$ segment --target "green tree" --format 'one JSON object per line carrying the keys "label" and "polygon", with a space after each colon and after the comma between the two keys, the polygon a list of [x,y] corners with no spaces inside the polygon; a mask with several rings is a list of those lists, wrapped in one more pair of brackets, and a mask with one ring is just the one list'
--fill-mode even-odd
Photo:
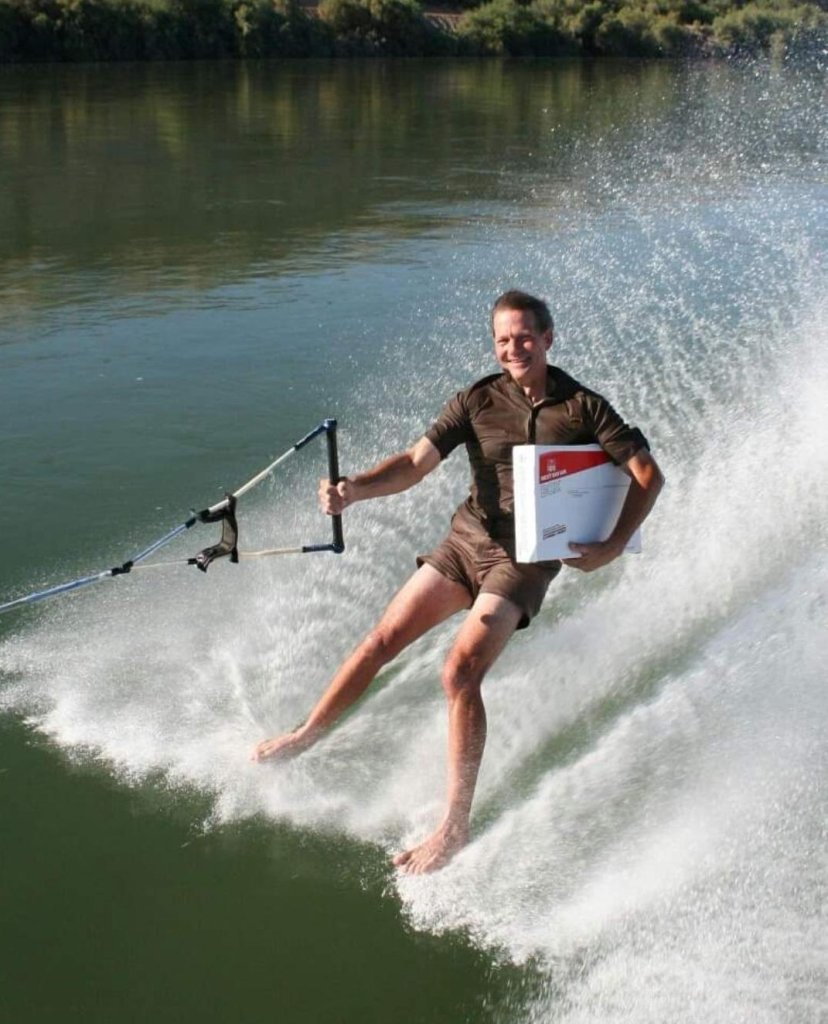
{"label": "green tree", "polygon": [[828,14],[817,6],[776,2],[753,2],[741,7],[727,10],[713,20],[713,41],[722,52],[752,55],[772,51],[778,54],[794,51],[819,50],[825,46],[828,35]]}
{"label": "green tree", "polygon": [[458,30],[461,35],[476,51],[489,54],[552,56],[574,52],[577,48],[572,36],[559,29],[542,6],[524,6],[513,0],[491,0],[480,7],[463,15]]}
{"label": "green tree", "polygon": [[431,27],[424,19],[420,5],[414,0],[323,0],[318,12],[333,32],[337,53],[353,54],[421,55],[435,50],[437,30]]}
{"label": "green tree", "polygon": [[153,12],[151,37],[148,43],[151,56],[164,59],[219,58],[234,55],[235,45],[234,23],[230,6],[223,0],[170,0]]}

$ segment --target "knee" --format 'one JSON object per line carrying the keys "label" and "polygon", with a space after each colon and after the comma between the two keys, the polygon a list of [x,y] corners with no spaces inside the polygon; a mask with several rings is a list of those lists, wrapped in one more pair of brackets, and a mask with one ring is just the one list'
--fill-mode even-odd
{"label": "knee", "polygon": [[483,677],[483,673],[474,657],[462,654],[450,654],[444,666],[442,676],[442,685],[447,698],[453,700],[459,697],[475,697],[479,695]]}
{"label": "knee", "polygon": [[393,659],[403,646],[397,633],[393,628],[380,625],[371,631],[365,638],[362,645],[363,654],[376,664],[383,665]]}

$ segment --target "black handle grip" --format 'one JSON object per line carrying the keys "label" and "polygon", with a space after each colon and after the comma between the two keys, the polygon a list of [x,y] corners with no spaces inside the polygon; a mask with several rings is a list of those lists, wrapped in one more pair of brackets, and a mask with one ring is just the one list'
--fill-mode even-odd
{"label": "black handle grip", "polygon": [[[333,419],[325,419],[324,424],[326,432],[328,459],[328,476],[332,484],[337,484],[341,479],[339,470],[337,440],[337,421]],[[342,553],[345,549],[342,522],[342,516],[338,514],[332,516],[333,543],[332,548],[335,553]]]}

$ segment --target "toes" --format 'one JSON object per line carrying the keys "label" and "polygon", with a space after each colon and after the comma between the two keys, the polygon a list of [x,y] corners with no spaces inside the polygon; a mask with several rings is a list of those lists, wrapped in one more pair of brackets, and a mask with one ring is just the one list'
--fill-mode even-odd
{"label": "toes", "polygon": [[289,744],[280,739],[263,741],[256,746],[251,755],[251,760],[260,763],[275,759],[280,759],[290,752]]}
{"label": "toes", "polygon": [[421,875],[429,873],[437,869],[440,865],[440,859],[434,855],[424,851],[419,857],[413,859],[406,868],[407,873],[414,875]]}
{"label": "toes", "polygon": [[437,858],[430,852],[419,847],[413,849],[397,855],[393,860],[394,865],[402,870],[402,872],[411,875],[423,874],[435,869]]}
{"label": "toes", "polygon": [[421,873],[420,861],[416,858],[412,857],[403,866],[404,873],[411,875],[416,875]]}

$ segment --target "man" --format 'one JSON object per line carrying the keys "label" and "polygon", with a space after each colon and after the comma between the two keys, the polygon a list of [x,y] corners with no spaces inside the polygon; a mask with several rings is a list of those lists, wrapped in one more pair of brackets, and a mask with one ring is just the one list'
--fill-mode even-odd
{"label": "man", "polygon": [[431,554],[418,558],[418,569],[392,600],[381,619],[341,667],[303,725],[295,731],[260,744],[253,753],[254,761],[293,756],[314,743],[363,693],[381,668],[412,642],[459,610],[469,609],[446,660],[442,680],[448,703],[449,729],[447,807],[441,825],[423,843],[394,857],[394,863],[406,872],[417,874],[440,869],[467,843],[472,800],[486,736],[486,715],[480,692],[483,678],[516,629],[526,627],[539,608],[549,584],[560,570],[561,562],[522,564],[515,563],[511,450],[516,443],[567,444],[599,443],[632,478],[627,497],[612,537],[600,543],[571,545],[574,557],[565,563],[588,573],[614,560],[650,512],[664,480],[641,432],[627,425],[605,400],[545,361],[553,339],[553,322],[545,302],[519,291],[509,291],[496,300],[492,314],[495,357],[503,372],[479,381],[448,402],[437,420],[412,448],[334,486],[327,479],[320,483],[320,503],[327,514],[338,514],[354,502],[399,493],[422,481],[458,444],[465,444],[474,476],[470,496],[453,517],[449,535]]}

